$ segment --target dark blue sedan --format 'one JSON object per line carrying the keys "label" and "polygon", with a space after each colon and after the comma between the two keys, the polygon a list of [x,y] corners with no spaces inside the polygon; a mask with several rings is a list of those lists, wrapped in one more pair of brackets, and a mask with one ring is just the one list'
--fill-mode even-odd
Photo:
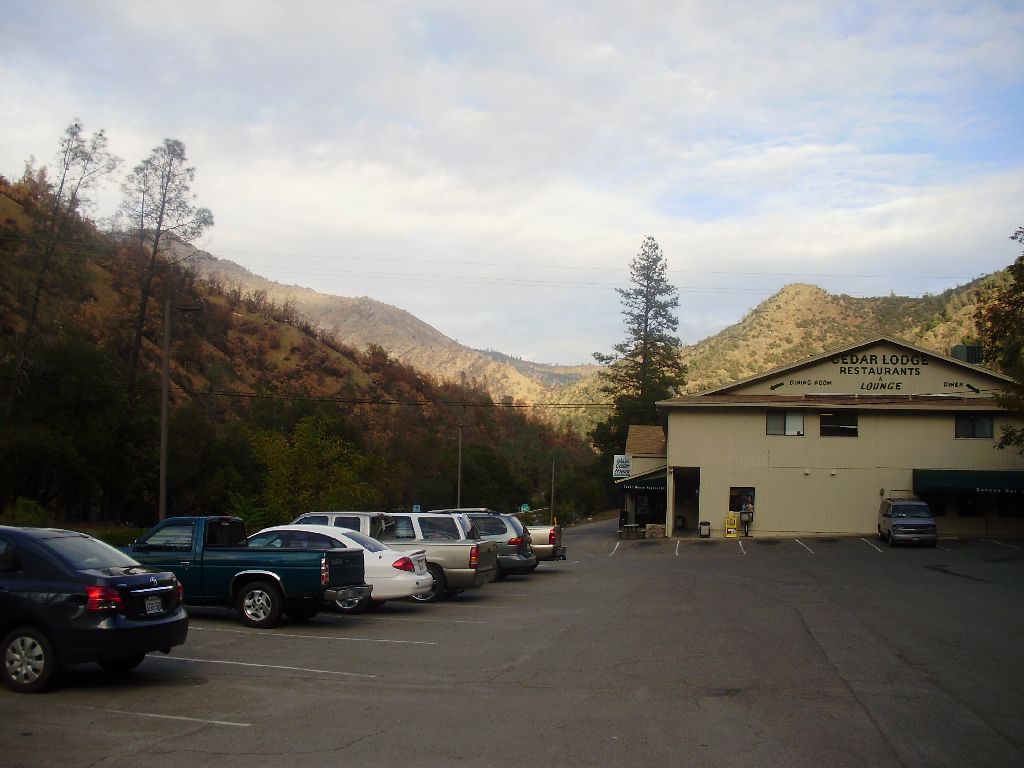
{"label": "dark blue sedan", "polygon": [[67,530],[0,526],[0,661],[0,672],[7,687],[20,692],[39,692],[56,681],[62,666],[95,661],[110,672],[126,672],[139,665],[149,651],[168,651],[186,640],[189,621],[182,604],[182,588],[173,574],[141,565],[123,552],[84,534]]}

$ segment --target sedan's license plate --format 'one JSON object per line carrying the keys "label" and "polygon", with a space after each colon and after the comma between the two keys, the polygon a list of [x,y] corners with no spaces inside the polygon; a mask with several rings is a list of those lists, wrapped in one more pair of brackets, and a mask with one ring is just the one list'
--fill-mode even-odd
{"label": "sedan's license plate", "polygon": [[150,596],[145,599],[145,614],[151,614],[163,612],[163,607],[161,598],[157,596]]}

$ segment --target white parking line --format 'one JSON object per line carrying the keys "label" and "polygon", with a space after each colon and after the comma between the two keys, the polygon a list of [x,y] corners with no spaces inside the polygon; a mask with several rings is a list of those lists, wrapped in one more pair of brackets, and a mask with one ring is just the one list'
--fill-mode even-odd
{"label": "white parking line", "polygon": [[458,624],[472,624],[483,625],[487,623],[483,621],[469,620],[443,619],[425,619],[394,616],[380,616],[362,615],[358,618],[360,622],[369,620],[374,621],[413,622],[427,623]]}
{"label": "white parking line", "polygon": [[293,671],[363,678],[376,678],[376,675],[297,667],[290,666],[262,664],[221,660],[214,660],[175,656],[155,656],[151,655],[148,657],[166,661],[178,661],[205,664],[216,664]]}
{"label": "white parking line", "polygon": [[1009,548],[1020,550],[1021,547],[996,540],[992,539],[984,539],[984,541],[990,542],[1004,547]]}
{"label": "white parking line", "polygon": [[251,724],[190,717],[169,715],[131,711],[127,711],[111,709],[105,709],[90,707],[81,707],[84,709],[104,713],[117,714],[144,717],[192,722],[222,726],[241,727],[250,727]]}
{"label": "white parking line", "polygon": [[609,554],[609,557],[613,555],[614,555],[618,548],[621,543],[620,541],[617,541],[613,549]]}
{"label": "white parking line", "polygon": [[190,625],[189,630],[194,630],[230,633],[260,638],[284,637],[289,638],[325,640],[338,640],[358,642],[370,642],[394,644],[438,645],[438,642],[363,638],[328,635],[308,635],[278,632],[234,630]]}
{"label": "white parking line", "polygon": [[809,552],[812,554],[814,553],[813,550],[798,539],[795,539],[796,543],[800,544],[803,547]]}
{"label": "white parking line", "polygon": [[741,551],[743,555],[747,554],[743,545],[742,541],[737,540],[737,542]]}
{"label": "white parking line", "polygon": [[679,555],[679,550],[681,542],[677,541],[675,549],[675,556],[678,557]]}
{"label": "white parking line", "polygon": [[879,552],[882,552],[883,550],[872,542],[867,539],[868,538],[861,537],[861,539],[860,539]]}

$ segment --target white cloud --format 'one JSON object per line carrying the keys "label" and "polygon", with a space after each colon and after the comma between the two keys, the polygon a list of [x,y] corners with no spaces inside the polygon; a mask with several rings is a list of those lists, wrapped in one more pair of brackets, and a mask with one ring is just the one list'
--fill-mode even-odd
{"label": "white cloud", "polygon": [[[106,127],[114,150],[133,166],[167,135],[184,140],[197,173],[195,192],[217,218],[206,247],[273,278],[349,295],[365,294],[407,309],[464,343],[551,361],[582,362],[621,338],[617,285],[647,233],[660,241],[681,288],[681,333],[688,342],[719,329],[788,281],[803,280],[851,294],[935,291],[1007,264],[1017,255],[1005,237],[1018,225],[1023,146],[1019,95],[1024,84],[1024,9],[999,2],[790,3],[692,2],[482,4],[475,2],[420,3],[234,2],[67,3],[12,0],[0,36],[7,55],[0,73],[0,110],[5,116],[0,173],[16,175],[29,154],[47,161],[65,124],[78,115],[89,130]],[[116,188],[100,198],[112,207]]]}

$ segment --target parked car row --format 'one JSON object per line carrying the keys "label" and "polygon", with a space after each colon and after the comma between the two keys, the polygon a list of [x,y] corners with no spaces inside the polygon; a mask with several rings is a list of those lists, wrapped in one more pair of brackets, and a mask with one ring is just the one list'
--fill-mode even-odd
{"label": "parked car row", "polygon": [[[417,513],[330,512],[301,515],[291,524],[267,528],[247,537],[242,519],[223,516],[169,518],[156,525],[122,551],[81,533],[68,530],[0,527],[0,672],[7,687],[20,692],[39,692],[53,683],[64,666],[95,661],[111,672],[129,672],[153,650],[167,652],[186,641],[189,623],[184,605],[233,607],[242,622],[255,628],[273,627],[283,614],[296,621],[308,620],[327,605],[345,613],[358,613],[397,598],[428,602],[538,567],[530,532],[516,517],[484,509],[456,509]],[[558,528],[544,541],[542,559],[565,558]]]}
{"label": "parked car row", "polygon": [[[478,588],[491,581],[504,579],[510,575],[527,573],[535,569],[539,561],[565,559],[565,548],[561,542],[561,528],[555,525],[539,528],[542,538],[535,546],[530,531],[513,515],[500,513],[487,508],[461,508],[414,512],[389,513],[358,511],[305,513],[292,520],[293,525],[316,525],[331,528],[347,528],[378,539],[389,547],[400,551],[421,547],[434,582],[432,590],[411,597],[424,602],[432,602],[467,589]],[[367,602],[374,605],[376,596]]]}

